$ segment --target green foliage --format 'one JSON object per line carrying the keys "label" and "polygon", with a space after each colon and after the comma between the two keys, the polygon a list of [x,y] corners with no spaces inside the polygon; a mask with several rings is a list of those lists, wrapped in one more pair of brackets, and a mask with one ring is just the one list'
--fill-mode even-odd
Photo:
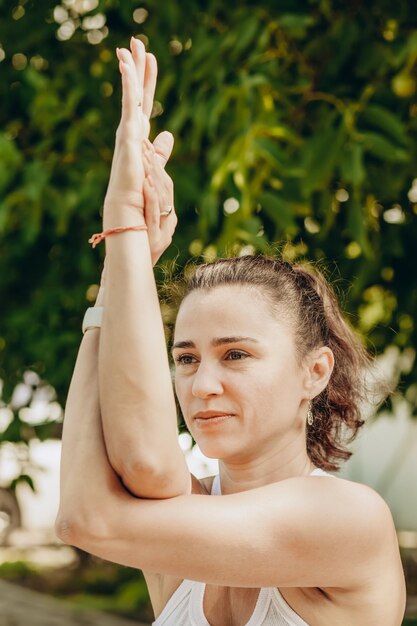
{"label": "green foliage", "polygon": [[[127,45],[131,34],[144,36],[159,62],[159,80],[153,133],[167,128],[175,134],[176,145],[169,169],[176,184],[176,205],[180,220],[173,246],[165,255],[166,261],[178,255],[180,265],[193,254],[222,255],[232,244],[236,252],[266,250],[268,243],[284,242],[284,252],[289,259],[301,256],[334,261],[349,290],[344,306],[377,352],[394,343],[401,349],[416,346],[417,268],[415,248],[417,233],[417,187],[410,193],[417,168],[415,133],[417,129],[416,71],[417,53],[417,18],[410,2],[341,3],[336,0],[264,0],[227,5],[216,0],[159,3],[155,0],[98,0],[88,3],[42,0],[0,1],[0,97],[2,104],[0,112],[0,298],[2,311],[0,331],[0,376],[4,381],[3,400],[8,405],[13,389],[26,369],[32,369],[57,390],[59,403],[64,403],[81,335],[81,320],[99,279],[104,248],[93,252],[86,239],[100,228],[100,212],[109,174],[120,103],[120,83],[114,47]],[[18,409],[14,409],[14,420],[1,438],[26,441],[39,433],[21,422]],[[401,388],[415,398],[417,369],[415,365],[404,374]],[[239,202],[237,211],[226,211],[230,197]],[[54,426],[46,424],[39,431],[45,438]]]}
{"label": "green foliage", "polygon": [[18,484],[24,483],[28,485],[30,489],[34,492],[35,491],[35,487],[32,477],[27,474],[20,474],[18,477],[13,480],[12,481],[10,485],[10,489],[15,490]]}
{"label": "green foliage", "polygon": [[33,589],[46,593],[56,597],[68,600],[72,603],[84,608],[104,610],[137,620],[151,622],[153,615],[145,581],[141,572],[132,568],[124,567],[80,553],[83,555],[79,562],[60,569],[36,566],[23,561],[7,562],[0,564],[0,578]]}
{"label": "green foliage", "polygon": [[7,579],[12,581],[17,580],[24,581],[31,576],[36,575],[37,571],[35,568],[24,561],[15,561],[11,562],[5,562],[0,564],[0,577],[3,579]]}
{"label": "green foliage", "polygon": [[[170,2],[151,0],[98,0],[88,3],[45,0],[0,0],[0,303],[0,378],[4,380],[3,400],[6,405],[26,369],[32,369],[56,389],[58,400],[63,406],[81,337],[81,317],[93,299],[103,260],[103,247],[93,252],[86,239],[100,228],[100,212],[109,174],[120,105],[120,81],[114,47],[127,45],[131,35],[143,35],[159,61],[159,81],[153,133],[167,128],[175,134],[176,146],[168,169],[175,180],[179,223],[172,248],[164,254],[167,261],[177,256],[180,265],[192,254],[209,258],[234,246],[236,251],[266,251],[268,244],[282,242],[284,254],[290,259],[305,257],[335,263],[346,287],[345,308],[372,348],[381,351],[392,343],[402,350],[417,345],[415,314],[417,307],[417,187],[410,193],[417,168],[416,132],[417,128],[417,19],[412,2],[398,1],[341,2],[337,0],[246,0],[230,4],[218,0]],[[117,573],[101,578],[95,571],[88,581],[77,573],[79,601],[132,611],[146,603],[146,588],[135,572],[117,567]],[[13,419],[0,437],[0,441],[24,442],[59,434],[53,422],[32,426],[21,419],[19,408],[13,407]],[[403,373],[401,389],[417,411],[417,368],[415,364]],[[237,211],[226,211],[230,197],[239,202]],[[20,481],[32,482],[24,470]],[[105,594],[110,588],[114,594],[110,601]],[[80,596],[88,588],[90,599]]]}

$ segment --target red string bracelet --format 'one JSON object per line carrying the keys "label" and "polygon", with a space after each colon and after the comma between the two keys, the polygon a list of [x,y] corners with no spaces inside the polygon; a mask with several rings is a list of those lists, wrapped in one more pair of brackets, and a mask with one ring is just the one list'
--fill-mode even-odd
{"label": "red string bracelet", "polygon": [[100,233],[93,234],[88,242],[92,244],[92,247],[95,248],[97,244],[101,242],[104,238],[111,234],[123,232],[129,230],[138,230],[136,231],[144,230],[148,230],[146,225],[139,226],[119,227],[108,229]]}

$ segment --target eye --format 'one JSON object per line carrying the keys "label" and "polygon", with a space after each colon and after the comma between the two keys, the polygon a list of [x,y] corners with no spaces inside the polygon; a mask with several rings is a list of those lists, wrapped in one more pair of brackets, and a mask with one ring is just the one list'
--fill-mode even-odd
{"label": "eye", "polygon": [[249,355],[243,352],[236,350],[232,350],[227,354],[227,358],[233,356],[238,358],[231,358],[230,360],[236,361],[237,360],[242,360],[248,357]]}
{"label": "eye", "polygon": [[191,361],[187,360],[188,359],[195,359],[193,356],[185,354],[183,354],[178,356],[174,358],[175,363],[182,365],[187,365],[192,364]]}

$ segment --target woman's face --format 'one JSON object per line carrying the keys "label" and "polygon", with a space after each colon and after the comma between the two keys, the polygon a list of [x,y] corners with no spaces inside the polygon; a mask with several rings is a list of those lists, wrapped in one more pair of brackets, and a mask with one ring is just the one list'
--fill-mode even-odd
{"label": "woman's face", "polygon": [[[296,438],[305,436],[305,407],[300,406],[306,396],[303,384],[303,369],[297,362],[293,331],[290,324],[273,316],[261,294],[254,288],[234,285],[217,287],[207,292],[196,290],[186,297],[181,306],[177,317],[173,347],[173,356],[175,363],[175,389],[186,424],[205,455],[214,458],[247,461],[264,453],[277,451],[277,447],[289,445]],[[222,413],[230,416],[209,419],[203,415],[198,418],[197,414],[207,412]]]}

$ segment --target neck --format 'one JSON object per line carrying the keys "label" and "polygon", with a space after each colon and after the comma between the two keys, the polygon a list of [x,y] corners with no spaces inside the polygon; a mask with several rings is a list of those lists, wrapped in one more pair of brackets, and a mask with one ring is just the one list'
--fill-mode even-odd
{"label": "neck", "polygon": [[251,459],[223,459],[219,460],[219,471],[222,491],[223,495],[245,491],[290,478],[309,475],[315,467],[305,451],[305,439],[302,446],[297,446],[295,441],[291,442],[295,444],[261,455],[257,454]]}

